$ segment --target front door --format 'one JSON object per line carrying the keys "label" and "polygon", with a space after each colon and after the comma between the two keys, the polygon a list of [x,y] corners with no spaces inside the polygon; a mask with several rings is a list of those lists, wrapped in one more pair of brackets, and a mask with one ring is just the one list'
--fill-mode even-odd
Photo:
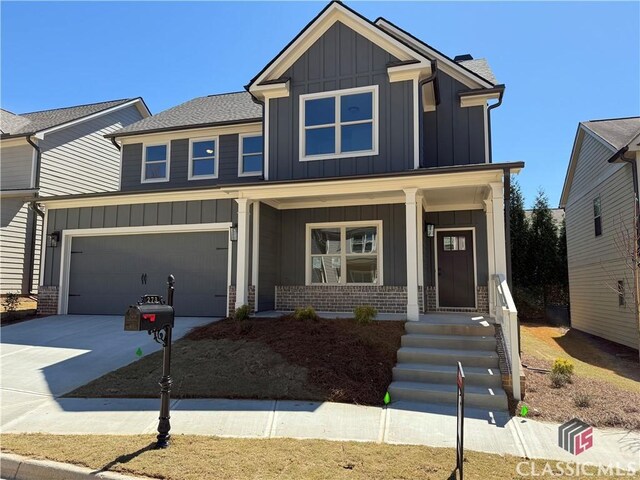
{"label": "front door", "polygon": [[472,230],[437,231],[437,266],[439,307],[475,308],[475,287],[473,235]]}

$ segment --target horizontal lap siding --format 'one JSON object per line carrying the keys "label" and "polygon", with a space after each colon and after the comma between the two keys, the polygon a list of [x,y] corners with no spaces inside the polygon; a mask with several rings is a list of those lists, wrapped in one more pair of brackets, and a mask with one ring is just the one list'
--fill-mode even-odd
{"label": "horizontal lap siding", "polygon": [[2,213],[2,223],[0,231],[0,274],[1,292],[6,293],[10,292],[23,293],[23,283],[26,273],[25,259],[27,251],[28,206],[20,200],[7,199],[2,201],[1,209]]}
{"label": "horizontal lap siding", "polygon": [[[632,272],[625,264],[621,250],[616,245],[625,237],[624,228],[633,228],[634,215],[632,170],[629,165],[607,163],[612,153],[589,135],[585,135],[575,172],[566,209],[566,224],[572,325],[576,328],[634,348],[639,348],[638,326],[631,310],[633,281]],[[593,199],[601,197],[602,235],[595,237],[593,210]],[[624,280],[627,292],[626,301],[629,307],[618,307],[617,280]]]}
{"label": "horizontal lap siding", "polygon": [[28,145],[23,146],[7,147],[0,147],[0,189],[4,190],[27,189],[32,187],[31,179],[33,166],[33,158],[34,150],[32,146]]}
{"label": "horizontal lap siding", "polygon": [[119,186],[120,151],[104,136],[143,118],[135,106],[130,106],[85,122],[80,123],[48,135],[41,143],[42,155],[41,178],[41,194],[45,196],[77,194],[118,190]]}
{"label": "horizontal lap siding", "polygon": [[[271,100],[269,104],[270,139],[269,166],[269,179],[276,180],[358,175],[401,171],[413,168],[413,93],[411,81],[389,83],[386,64],[397,59],[338,21],[305,52],[283,76],[291,79],[291,92],[288,97]],[[301,163],[299,148],[299,96],[304,94],[366,86],[377,85],[379,89],[379,154],[375,156],[307,161]]]}
{"label": "horizontal lap siding", "polygon": [[[234,200],[210,200],[173,202],[78,208],[49,210],[47,232],[77,229],[166,225],[174,225],[208,223],[237,222],[237,204]],[[57,286],[59,282],[61,246],[54,248],[47,248],[46,254],[44,276],[42,284],[49,286]],[[233,242],[232,263],[235,267],[236,247],[237,242]]]}
{"label": "horizontal lap siding", "polygon": [[389,205],[376,205],[290,210],[281,210],[280,249],[287,254],[282,256],[280,262],[280,277],[279,281],[281,285],[305,285],[306,251],[306,223],[344,222],[346,221],[383,220],[383,265],[384,285],[395,286],[406,286],[406,265],[405,204],[391,204]]}

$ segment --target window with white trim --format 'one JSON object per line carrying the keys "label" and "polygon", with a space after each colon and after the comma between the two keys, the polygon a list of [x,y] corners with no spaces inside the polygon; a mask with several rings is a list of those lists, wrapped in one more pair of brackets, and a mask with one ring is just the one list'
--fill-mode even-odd
{"label": "window with white trim", "polygon": [[239,136],[239,176],[256,176],[262,174],[263,156],[263,140],[262,135],[247,134]]}
{"label": "window with white trim", "polygon": [[300,148],[301,160],[311,160],[376,155],[378,151],[378,87],[374,86],[302,95],[300,97]]}
{"label": "window with white trim", "polygon": [[308,275],[309,283],[314,284],[365,284],[372,285],[381,284],[381,223],[346,223],[341,224],[316,226],[312,225],[308,226],[308,234],[307,238],[308,246],[310,271]]}
{"label": "window with white trim", "polygon": [[145,145],[143,152],[142,172],[141,179],[143,183],[163,182],[169,180],[169,144],[158,144],[156,145]]}
{"label": "window with white trim", "polygon": [[210,138],[206,139],[200,138],[190,139],[189,164],[189,180],[210,179],[218,177],[218,159],[217,148],[218,142],[217,138]]}
{"label": "window with white trim", "polygon": [[601,201],[599,196],[594,199],[593,203],[594,217],[594,230],[595,236],[600,236],[602,233],[602,229],[601,206]]}

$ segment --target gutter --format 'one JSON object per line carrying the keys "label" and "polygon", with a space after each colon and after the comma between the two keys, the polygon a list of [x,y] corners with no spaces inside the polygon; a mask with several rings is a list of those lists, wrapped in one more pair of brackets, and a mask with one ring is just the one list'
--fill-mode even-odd
{"label": "gutter", "polygon": [[437,60],[431,60],[431,70],[432,72],[430,76],[418,82],[418,98],[417,107],[420,111],[419,118],[419,166],[424,163],[424,114],[422,105],[423,103],[423,86],[429,83],[433,82],[435,102],[437,107],[440,102],[440,97],[437,76]]}
{"label": "gutter", "polygon": [[[36,200],[29,202],[29,209],[33,211],[36,215],[32,217],[31,233],[30,240],[30,253],[28,275],[28,291],[29,295],[33,295],[34,264],[36,241],[38,216],[44,220],[44,211],[40,209]],[[35,190],[37,191],[39,196],[40,181],[41,159],[42,152],[40,148],[31,138],[31,136],[27,136],[26,141],[36,150],[36,171],[34,185]],[[42,237],[44,237],[45,233],[43,230]]]}
{"label": "gutter", "polygon": [[495,88],[498,89],[499,87],[499,97],[497,102],[487,107],[487,122],[489,145],[489,157],[488,162],[491,163],[493,158],[492,151],[492,146],[491,123],[491,110],[498,107],[502,104],[505,87],[506,86],[502,85]]}

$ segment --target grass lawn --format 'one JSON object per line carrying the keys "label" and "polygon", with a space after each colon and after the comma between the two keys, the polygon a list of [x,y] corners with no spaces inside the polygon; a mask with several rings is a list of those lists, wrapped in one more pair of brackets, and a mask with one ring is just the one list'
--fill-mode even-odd
{"label": "grass lawn", "polygon": [[[240,323],[227,319],[195,329],[184,338],[174,343],[172,362],[172,398],[226,398],[281,399],[331,401],[380,406],[391,378],[401,337],[404,333],[404,321],[378,321],[368,325],[361,325],[350,319],[320,319],[316,321],[298,321],[288,315],[277,319],[252,319]],[[84,385],[66,396],[77,397],[157,397],[159,390],[157,382],[161,375],[161,352],[157,352]]]}
{"label": "grass lawn", "polygon": [[[527,387],[525,402],[530,410],[530,415],[541,419],[562,422],[577,417],[594,426],[628,428],[640,431],[640,367],[636,352],[576,330],[539,324],[523,324],[521,329],[522,359],[525,370]],[[575,366],[572,383],[560,388],[553,388],[547,374],[556,358],[569,359]]]}
{"label": "grass lawn", "polygon": [[[244,479],[317,480],[321,479],[384,480],[454,479],[455,453],[452,449],[367,443],[280,439],[259,440],[247,439],[231,439],[197,436],[173,436],[171,447],[165,450],[153,450],[150,436],[99,436],[95,435],[61,436],[42,434],[7,434],[2,437],[2,450],[31,457],[71,463],[91,468],[171,480]],[[474,452],[465,452],[465,477],[471,479],[500,479],[523,478],[517,474],[516,465],[524,459]],[[536,460],[537,471],[542,472],[544,461]],[[531,468],[528,462],[520,471],[529,472]],[[593,475],[588,478],[597,479],[611,478]],[[593,473],[596,469],[590,468],[586,472]]]}

